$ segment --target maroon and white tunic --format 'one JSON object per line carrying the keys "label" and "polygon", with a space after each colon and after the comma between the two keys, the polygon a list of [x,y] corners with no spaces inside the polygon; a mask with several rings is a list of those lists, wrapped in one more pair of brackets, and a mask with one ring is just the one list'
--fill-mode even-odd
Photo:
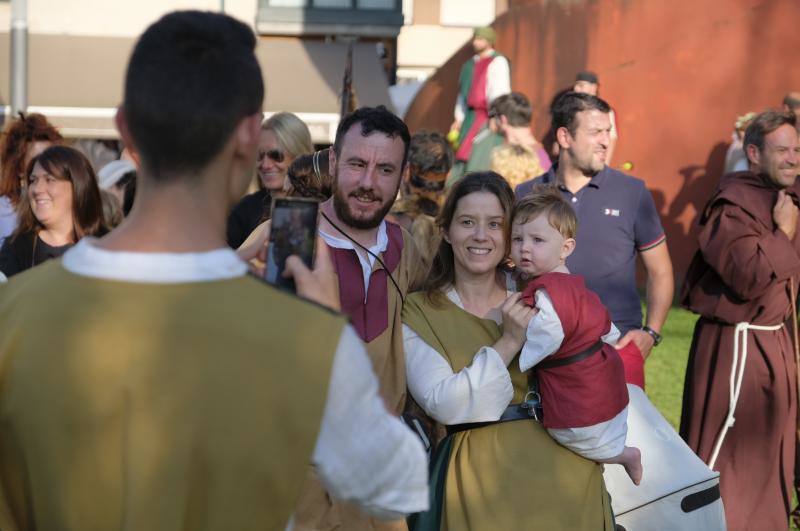
{"label": "maroon and white tunic", "polygon": [[596,295],[586,288],[581,276],[562,273],[547,273],[531,281],[523,291],[522,301],[540,310],[528,326],[527,339],[520,357],[520,369],[524,371],[530,369],[544,360],[566,359],[585,351],[601,340],[602,344],[595,353],[576,362],[554,367],[538,368],[537,372],[544,413],[544,425],[556,440],[574,451],[591,459],[603,459],[618,455],[622,450],[625,440],[628,397],[622,360],[612,345],[620,335],[610,320],[609,314]]}

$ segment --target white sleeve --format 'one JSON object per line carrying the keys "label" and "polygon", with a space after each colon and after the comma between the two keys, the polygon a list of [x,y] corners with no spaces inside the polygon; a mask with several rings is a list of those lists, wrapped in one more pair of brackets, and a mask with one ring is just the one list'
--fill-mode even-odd
{"label": "white sleeve", "polygon": [[335,354],[322,422],[312,459],[316,471],[329,493],[337,499],[353,502],[374,516],[384,519],[399,519],[406,514],[426,510],[429,504],[428,493],[427,457],[420,441],[400,420],[389,413],[378,393],[378,382],[363,344],[349,324],[342,334]]}
{"label": "white sleeve", "polygon": [[513,388],[507,367],[497,351],[487,346],[481,348],[474,356],[472,364],[454,373],[449,363],[434,349],[421,338],[407,325],[403,325],[403,334],[405,351],[407,383],[411,394],[417,402],[429,415],[440,423],[449,425],[471,422],[484,422],[497,420],[513,398]]}
{"label": "white sleeve", "polygon": [[564,339],[564,333],[562,325],[549,296],[544,289],[538,289],[535,294],[535,306],[538,310],[537,314],[532,318],[527,327],[526,334],[526,340],[519,358],[520,370],[524,372],[530,369],[547,357],[555,353],[561,345]]}
{"label": "white sleeve", "polygon": [[454,112],[454,119],[460,123],[464,121],[466,110],[466,103],[461,95],[460,90],[457,96]]}
{"label": "white sleeve", "polygon": [[619,341],[621,334],[617,327],[612,323],[609,332],[602,336],[601,339],[603,342],[613,346]]}
{"label": "white sleeve", "polygon": [[487,72],[487,86],[486,90],[487,106],[496,98],[500,96],[511,92],[510,79],[510,67],[507,59],[502,56],[498,56],[490,63]]}

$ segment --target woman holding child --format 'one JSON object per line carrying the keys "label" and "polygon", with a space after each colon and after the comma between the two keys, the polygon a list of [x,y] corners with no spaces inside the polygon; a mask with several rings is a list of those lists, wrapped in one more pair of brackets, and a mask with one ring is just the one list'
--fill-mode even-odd
{"label": "woman holding child", "polygon": [[414,529],[485,530],[489,529],[580,530],[613,530],[611,509],[599,465],[574,453],[555,442],[538,422],[518,414],[528,388],[527,375],[520,372],[518,357],[535,310],[520,300],[521,293],[510,293],[504,266],[508,256],[513,192],[503,178],[492,172],[468,174],[453,187],[437,221],[444,235],[424,290],[407,297],[403,312],[408,388],[415,399],[432,418],[447,426],[451,435],[443,440],[434,459],[432,475],[437,484],[432,493],[436,497],[431,510],[417,518]]}

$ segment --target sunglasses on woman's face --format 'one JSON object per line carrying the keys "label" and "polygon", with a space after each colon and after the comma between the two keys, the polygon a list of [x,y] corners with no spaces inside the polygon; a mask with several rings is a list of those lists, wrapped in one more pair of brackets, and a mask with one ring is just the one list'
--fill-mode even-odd
{"label": "sunglasses on woman's face", "polygon": [[282,150],[275,149],[265,151],[259,151],[258,158],[259,162],[263,161],[265,157],[269,158],[271,160],[276,163],[280,163],[284,161],[285,155]]}

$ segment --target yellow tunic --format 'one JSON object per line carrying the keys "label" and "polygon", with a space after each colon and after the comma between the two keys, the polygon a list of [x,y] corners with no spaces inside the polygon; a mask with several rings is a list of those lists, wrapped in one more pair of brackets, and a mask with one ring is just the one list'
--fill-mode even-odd
{"label": "yellow tunic", "polygon": [[[392,282],[387,278],[388,327],[383,333],[365,345],[380,384],[380,392],[389,410],[398,416],[402,414],[406,400],[405,363],[402,332],[402,314],[403,302],[399,292]],[[384,522],[367,516],[352,504],[342,503],[332,499],[320,484],[313,471],[309,472],[295,516],[295,531],[331,531],[340,529],[350,531],[400,531],[408,529],[404,521]],[[404,244],[400,262],[392,274],[404,298],[419,279],[421,262],[419,252],[413,239],[407,231],[402,230]],[[376,259],[372,271],[383,267]]]}
{"label": "yellow tunic", "polygon": [[[441,529],[457,531],[522,530],[552,531],[556,530],[583,531],[612,530],[612,516],[600,465],[585,459],[557,444],[536,421],[513,421],[460,432],[454,435],[445,482]],[[437,304],[433,304],[424,293],[414,293],[407,298],[403,314],[404,322],[448,361],[455,372],[471,364],[475,354],[482,346],[491,345],[501,336],[501,330],[494,321],[479,318],[458,307],[443,295],[437,297]],[[514,391],[513,403],[521,402],[527,389],[527,377],[520,372],[516,358],[509,367]]]}
{"label": "yellow tunic", "polygon": [[55,261],[20,275],[0,290],[0,529],[81,530],[282,530],[290,518],[319,430],[333,356],[345,323],[344,319],[248,277],[220,281],[177,284],[146,284],[99,280],[72,274]]}

